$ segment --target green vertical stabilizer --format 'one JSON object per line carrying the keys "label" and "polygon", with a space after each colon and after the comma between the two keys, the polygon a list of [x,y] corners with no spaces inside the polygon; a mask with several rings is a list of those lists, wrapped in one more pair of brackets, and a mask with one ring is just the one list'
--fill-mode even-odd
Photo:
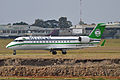
{"label": "green vertical stabilizer", "polygon": [[89,37],[95,39],[101,39],[103,33],[106,25],[104,24],[106,23],[99,23],[93,30],[90,34]]}

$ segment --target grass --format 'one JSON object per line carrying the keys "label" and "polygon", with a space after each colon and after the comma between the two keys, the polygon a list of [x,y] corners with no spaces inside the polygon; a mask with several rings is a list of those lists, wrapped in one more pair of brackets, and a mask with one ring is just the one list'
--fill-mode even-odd
{"label": "grass", "polygon": [[[62,55],[60,51],[59,53],[59,50],[57,55],[52,55],[49,51],[43,50],[17,50],[17,56],[14,57],[23,57],[24,55],[24,58],[29,58],[27,57],[31,58],[29,57],[36,58],[40,58],[38,57],[47,58],[45,57],[50,58],[59,58],[57,57],[62,58],[74,58],[89,59],[99,59],[97,58],[101,59],[110,58],[108,59],[115,58],[120,58],[120,39],[107,39],[105,45],[106,46],[101,47],[87,48],[74,50],[70,50],[66,51],[69,53],[66,55]],[[12,52],[13,54],[13,51],[5,48],[6,45],[12,41],[14,40],[12,39],[0,39],[0,55],[1,55],[0,57],[8,57],[12,56],[13,58]]]}

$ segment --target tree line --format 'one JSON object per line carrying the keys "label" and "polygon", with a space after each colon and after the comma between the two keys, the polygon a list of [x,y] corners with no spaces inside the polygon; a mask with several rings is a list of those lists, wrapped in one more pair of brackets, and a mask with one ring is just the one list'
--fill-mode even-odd
{"label": "tree line", "polygon": [[[67,20],[67,17],[60,17],[58,21],[56,20],[47,20],[45,21],[41,19],[36,19],[35,22],[30,26],[36,26],[44,28],[68,28],[72,26],[72,22]],[[24,22],[21,22],[17,23],[13,23],[13,25],[28,25],[28,23]]]}

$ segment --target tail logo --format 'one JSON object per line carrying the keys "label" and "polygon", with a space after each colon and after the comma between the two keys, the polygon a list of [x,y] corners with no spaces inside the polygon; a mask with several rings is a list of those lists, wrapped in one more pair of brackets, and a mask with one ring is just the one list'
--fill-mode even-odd
{"label": "tail logo", "polygon": [[98,38],[101,34],[101,33],[100,29],[96,29],[95,34]]}

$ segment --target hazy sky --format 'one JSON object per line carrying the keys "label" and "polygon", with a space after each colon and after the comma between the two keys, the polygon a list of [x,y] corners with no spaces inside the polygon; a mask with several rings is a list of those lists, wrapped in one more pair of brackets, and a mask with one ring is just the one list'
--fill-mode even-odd
{"label": "hazy sky", "polygon": [[[58,20],[61,16],[66,16],[68,19],[69,20],[73,22],[73,24],[78,24],[80,19],[80,0],[0,0],[0,24],[4,24],[18,22],[22,21],[26,22],[30,24],[34,23],[34,20],[40,18],[38,19],[49,20],[54,19]],[[82,18],[84,22],[89,23],[110,22],[108,21],[120,21],[120,0],[83,0],[82,3]]]}

